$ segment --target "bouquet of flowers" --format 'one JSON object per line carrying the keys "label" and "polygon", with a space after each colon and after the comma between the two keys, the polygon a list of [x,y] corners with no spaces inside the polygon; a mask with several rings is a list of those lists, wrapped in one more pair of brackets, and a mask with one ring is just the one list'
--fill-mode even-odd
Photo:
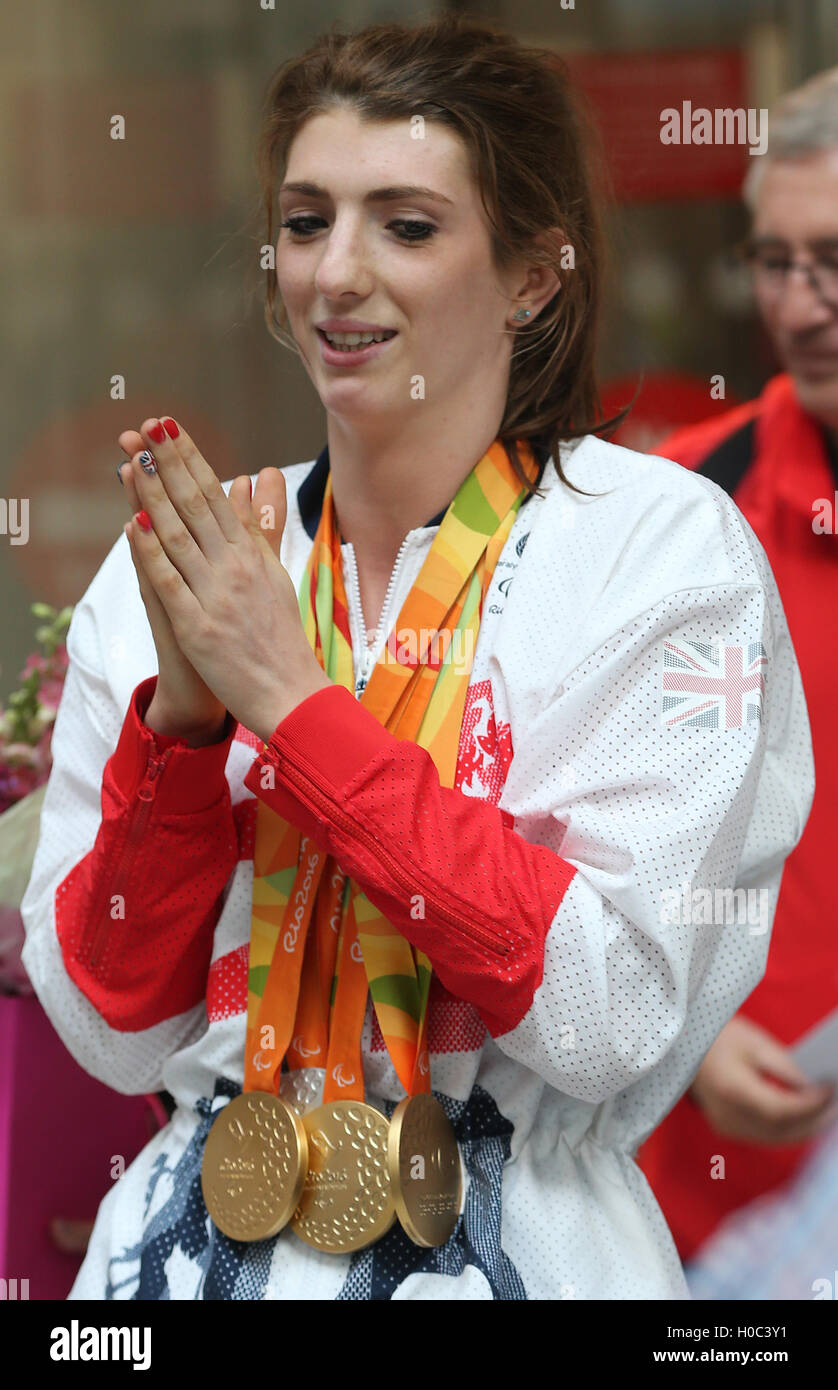
{"label": "bouquet of flowers", "polygon": [[29,656],[19,676],[22,686],[9,697],[6,708],[0,702],[0,993],[33,993],[20,958],[25,930],[19,909],[30,876],[39,834],[41,805],[52,762],[51,751],[52,729],[60,700],[69,659],[64,639],[73,611],[71,606],[58,611],[38,601],[31,605],[31,612],[42,623],[34,635],[42,650]]}

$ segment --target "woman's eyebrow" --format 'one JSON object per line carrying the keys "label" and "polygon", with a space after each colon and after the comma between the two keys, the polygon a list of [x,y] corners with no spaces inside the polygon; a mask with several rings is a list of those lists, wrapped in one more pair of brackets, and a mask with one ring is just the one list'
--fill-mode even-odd
{"label": "woman's eyebrow", "polygon": [[[453,206],[453,201],[440,193],[426,187],[409,185],[399,185],[386,187],[372,190],[365,195],[364,202],[395,201],[414,196],[424,197]],[[284,192],[296,192],[315,197],[330,197],[326,189],[310,181],[285,182],[279,189],[280,194]]]}

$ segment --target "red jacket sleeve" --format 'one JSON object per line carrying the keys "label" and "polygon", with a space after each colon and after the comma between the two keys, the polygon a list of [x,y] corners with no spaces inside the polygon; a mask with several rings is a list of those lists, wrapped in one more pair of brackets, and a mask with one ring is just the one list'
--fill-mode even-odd
{"label": "red jacket sleeve", "polygon": [[229,713],[221,741],[193,749],[183,739],[158,735],[142,722],[158,680],[153,675],[135,688],[115,751],[105,765],[102,784],[102,819],[93,847],[59,884],[56,894],[56,929],[67,973],[110,1026],[125,1032],[139,1031],[194,1007],[204,996],[220,897],[240,855],[225,766],[237,723]]}
{"label": "red jacket sleeve", "polygon": [[245,786],[334,857],[407,940],[425,952],[445,989],[476,1006],[493,1037],[515,1028],[528,1011],[542,978],[545,938],[575,869],[546,847],[527,842],[511,828],[511,816],[491,804],[442,785],[430,754],[420,746],[392,735],[343,686],[333,685],[311,694],[282,720],[244,778]]}
{"label": "red jacket sleeve", "polygon": [[707,456],[723,443],[728,437],[759,413],[760,399],[755,399],[699,423],[677,429],[647,452],[678,462],[692,471],[699,468]]}

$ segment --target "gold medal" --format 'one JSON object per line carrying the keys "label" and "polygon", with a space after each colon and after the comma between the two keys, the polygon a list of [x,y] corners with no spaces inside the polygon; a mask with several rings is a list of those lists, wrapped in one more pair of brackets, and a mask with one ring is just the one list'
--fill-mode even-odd
{"label": "gold medal", "polygon": [[322,1251],[340,1254],[361,1249],[380,1238],[395,1221],[395,1208],[387,1158],[388,1120],[380,1111],[362,1101],[333,1100],[302,1116],[308,1137],[309,1165],[302,1194],[290,1228],[304,1241]]}
{"label": "gold medal", "polygon": [[432,1095],[422,1093],[402,1100],[394,1111],[388,1135],[388,1163],[393,1189],[395,1206],[401,1225],[414,1243],[426,1247],[436,1247],[444,1244],[453,1233],[459,1216],[462,1193],[462,1175],[459,1151],[453,1129],[441,1105]]}
{"label": "gold medal", "polygon": [[258,1090],[238,1094],[217,1116],[207,1137],[202,1163],[201,1181],[204,1200],[214,1224],[232,1240],[255,1241],[276,1235],[293,1215],[303,1188],[308,1158],[308,1142],[304,1124],[292,1108],[276,1095]]}

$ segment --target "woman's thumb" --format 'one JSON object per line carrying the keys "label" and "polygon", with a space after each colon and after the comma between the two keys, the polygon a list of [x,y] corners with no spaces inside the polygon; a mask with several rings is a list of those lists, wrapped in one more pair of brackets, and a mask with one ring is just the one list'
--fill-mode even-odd
{"label": "woman's thumb", "polygon": [[251,503],[252,525],[264,539],[275,557],[279,560],[281,541],[287,517],[287,501],[284,477],[280,469],[272,466],[261,470],[256,480]]}

